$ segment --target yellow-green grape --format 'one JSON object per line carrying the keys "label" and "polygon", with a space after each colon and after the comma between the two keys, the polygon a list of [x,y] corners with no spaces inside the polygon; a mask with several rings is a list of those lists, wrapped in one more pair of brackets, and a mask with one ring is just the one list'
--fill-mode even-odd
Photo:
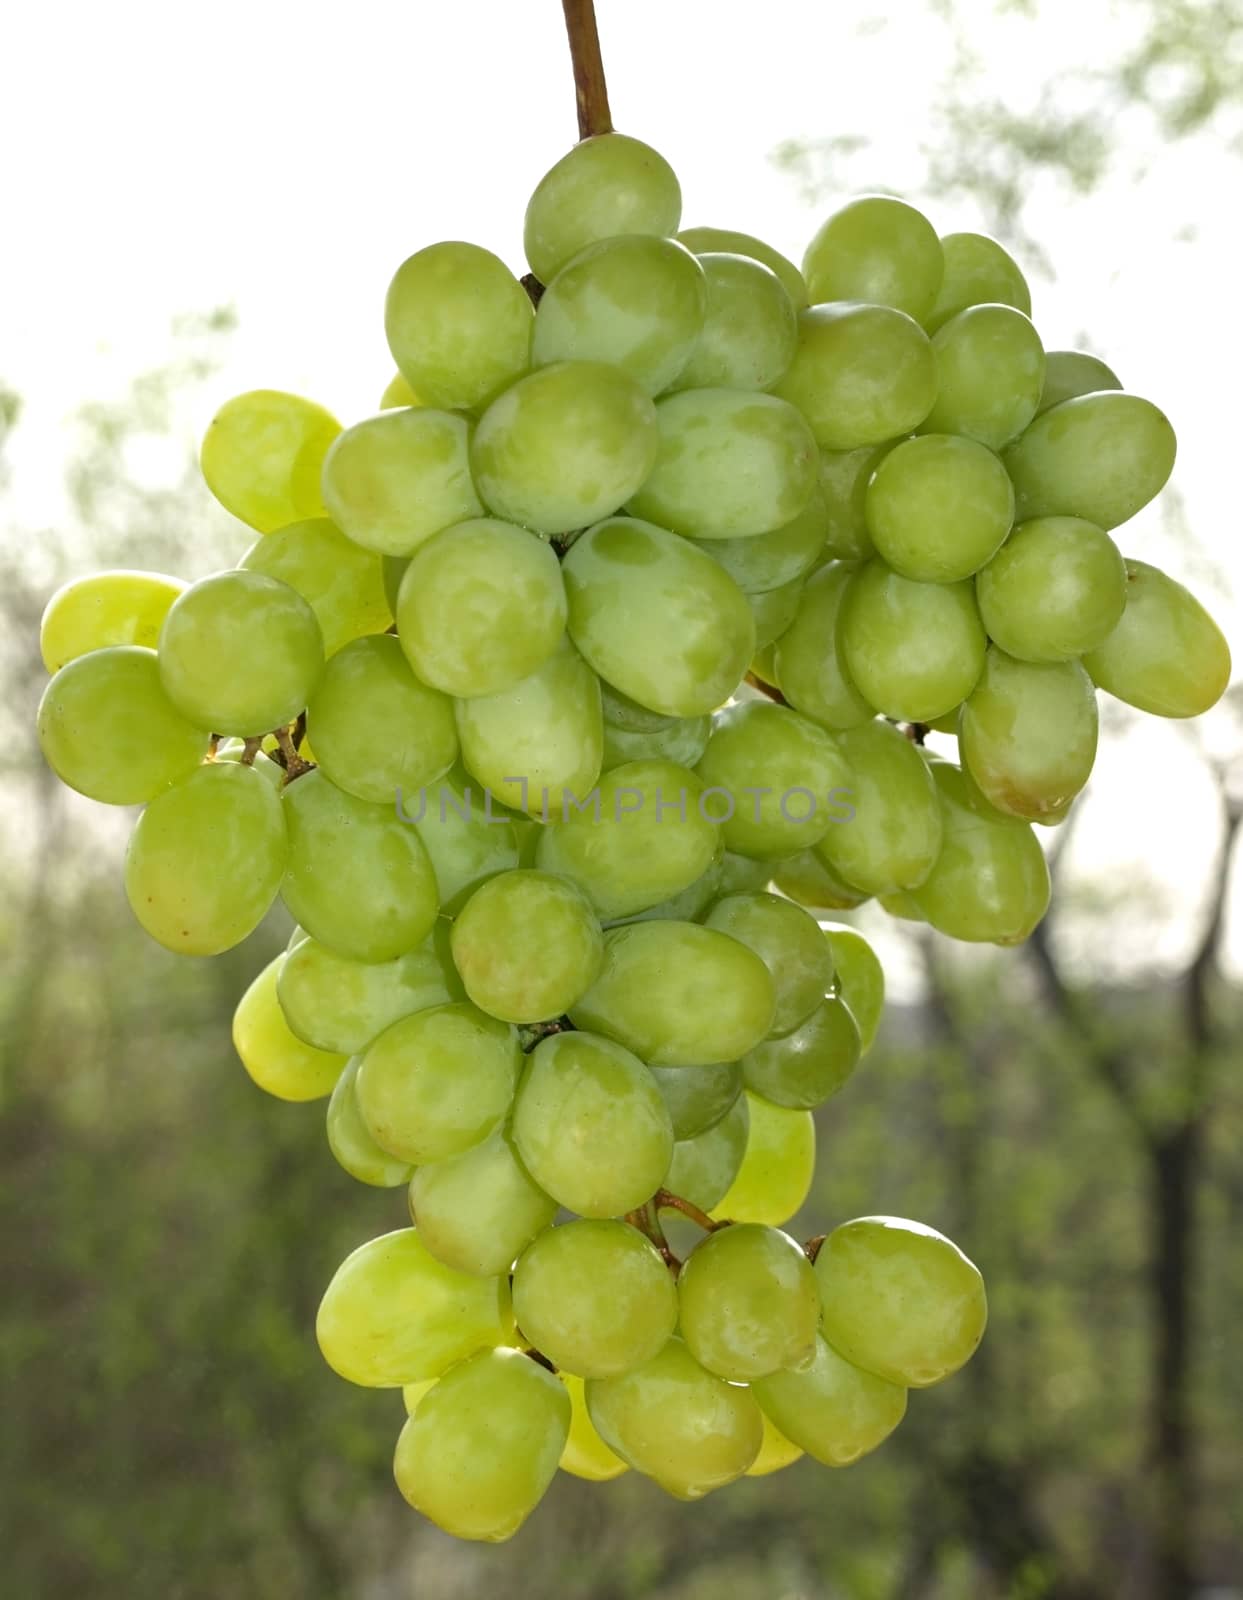
{"label": "yellow-green grape", "polygon": [[799,343],[792,364],[774,390],[805,415],[819,446],[824,450],[851,451],[866,445],[876,445],[912,431],[926,419],[938,394],[936,362],[930,341],[916,322],[891,306],[847,304],[815,305],[799,314]]}
{"label": "yellow-green grape", "polygon": [[533,308],[525,289],[497,256],[475,244],[450,241],[430,245],[411,256],[399,267],[389,287],[385,305],[385,332],[396,365],[425,405],[453,409],[479,409],[528,368]]}
{"label": "yellow-green grape", "polygon": [[424,403],[414,390],[404,375],[399,372],[388,382],[381,396],[378,409],[382,410],[418,406]]}
{"label": "yellow-green grape", "polygon": [[927,317],[936,302],[945,271],[942,245],[933,227],[918,209],[889,196],[866,196],[844,204],[822,224],[805,252],[802,269],[812,303],[851,301],[897,308],[919,321]]}
{"label": "yellow-green grape", "polygon": [[423,1398],[438,1382],[438,1378],[433,1378],[402,1385],[403,1402],[407,1416],[412,1416]]}
{"label": "yellow-green grape", "polygon": [[891,894],[878,897],[877,903],[890,915],[900,920],[915,922],[922,922],[926,921],[909,892],[899,891]]}
{"label": "yellow-green grape", "polygon": [[559,1464],[561,1470],[588,1481],[599,1482],[610,1481],[629,1470],[626,1464],[602,1440],[591,1422],[587,1409],[585,1394],[585,1380],[563,1372],[561,1376],[571,1400],[571,1417],[568,1437]]}
{"label": "yellow-green grape", "polygon": [[215,414],[205,434],[199,462],[208,488],[224,508],[261,533],[270,533],[295,522],[324,515],[325,506],[321,494],[321,469],[328,450],[341,431],[341,425],[326,409],[302,397],[275,390],[253,390],[230,399]]}
{"label": "yellow-green grape", "polygon": [[593,242],[625,234],[667,236],[676,233],[681,213],[681,191],[675,172],[657,151],[635,138],[612,132],[584,139],[554,165],[539,182],[527,206],[524,229],[524,251],[532,271],[545,284],[572,258]]}
{"label": "yellow-green grape", "polygon": [[761,1407],[763,1435],[760,1451],[752,1465],[744,1476],[753,1477],[766,1476],[793,1464],[804,1455],[803,1450],[782,1435]]}
{"label": "yellow-green grape", "polygon": [[970,693],[982,672],[987,642],[971,582],[927,583],[904,578],[876,558],[857,572],[842,603],[840,634],[844,666],[861,694],[880,712],[895,719],[926,722],[954,708]]}
{"label": "yellow-green grape", "polygon": [[646,1202],[660,1186],[667,1172],[674,1144],[670,1117],[644,1062],[613,1039],[585,1031],[559,1033],[543,1039],[531,1053],[514,1103],[512,1131],[520,1156],[534,1180],[561,1205],[586,1217],[603,1218],[620,1215]]}
{"label": "yellow-green grape", "polygon": [[774,887],[799,904],[809,908],[842,910],[855,908],[870,898],[865,892],[852,888],[829,869],[818,846],[768,864]]}
{"label": "yellow-green grape", "polygon": [[673,896],[625,917],[610,919],[604,923],[606,930],[631,923],[651,921],[699,921],[721,891],[721,861],[718,855],[699,878]]}
{"label": "yellow-green grape", "polygon": [[992,450],[970,438],[931,432],[899,444],[878,465],[866,491],[865,513],[874,548],[894,571],[914,580],[947,583],[967,578],[984,566],[1003,544],[1014,520],[1014,494],[1007,471]]}
{"label": "yellow-green grape", "polygon": [[429,1252],[456,1270],[478,1276],[508,1273],[526,1245],[553,1221],[558,1205],[533,1179],[521,1161],[509,1129],[502,1127],[463,1153],[419,1166],[411,1179],[409,1194],[411,1215]]}
{"label": "yellow-green grape", "polygon": [[674,720],[672,716],[648,708],[632,700],[606,682],[601,682],[602,714],[606,723],[627,731],[648,733],[667,727]]}
{"label": "yellow-green grape", "polygon": [[834,956],[836,992],[847,1004],[860,1030],[863,1051],[870,1049],[876,1035],[883,1010],[885,991],[883,967],[871,946],[858,930],[846,923],[824,923],[824,932]]}
{"label": "yellow-green grape", "polygon": [[833,737],[816,723],[790,709],[764,701],[737,702],[716,718],[708,747],[697,768],[711,814],[721,816],[721,835],[731,851],[755,856],[784,856],[815,843],[849,802],[850,771]]}
{"label": "yellow-green grape", "polygon": [[934,929],[960,940],[1011,945],[1024,941],[1044,916],[1049,904],[1050,886],[1047,861],[1029,824],[1001,813],[986,802],[958,767],[939,761],[930,766],[942,803],[944,838],[942,850],[928,878],[910,894],[914,904]]}
{"label": "yellow-green grape", "polygon": [[942,823],[935,785],[919,749],[898,730],[881,720],[838,734],[841,750],[851,772],[852,814],[830,828],[815,847],[830,870],[866,894],[879,895],[916,887],[925,880],[936,860],[942,844]]}
{"label": "yellow-green grape", "polygon": [[292,1033],[282,1013],[277,996],[277,986],[284,957],[283,953],[263,968],[244,993],[233,1015],[232,1032],[233,1045],[250,1078],[265,1092],[288,1102],[306,1102],[331,1095],[347,1063],[345,1054],[325,1052],[308,1045]]}
{"label": "yellow-green grape", "polygon": [[606,772],[629,762],[653,760],[665,761],[691,769],[704,753],[711,730],[711,717],[705,716],[683,719],[667,719],[665,726],[651,732],[630,731],[605,723],[603,729],[604,744],[602,770]]}
{"label": "yellow-green grape", "polygon": [[426,407],[387,410],[343,431],[324,462],[323,497],[331,518],[355,544],[382,555],[406,557],[444,528],[480,515],[484,509],[472,480],[469,457],[471,426],[462,415]]}
{"label": "yellow-green grape", "polygon": [[779,686],[774,661],[775,643],[761,649],[757,649],[750,665],[749,672],[762,683],[779,689]]}
{"label": "yellow-green grape", "polygon": [[775,644],[774,667],[784,695],[791,706],[829,729],[842,730],[868,723],[875,711],[856,687],[846,668],[841,643],[842,608],[856,567],[839,562],[829,562],[811,575],[804,586],[794,619]]}
{"label": "yellow-green grape", "polygon": [[1118,624],[1127,602],[1127,572],[1122,558],[1110,536],[1091,523],[1074,517],[1035,517],[1017,526],[1001,549],[976,578],[977,601],[987,633],[1006,653],[1027,661],[1058,661],[1074,658],[1101,645]]}
{"label": "yellow-green grape", "polygon": [[651,907],[692,885],[707,870],[719,851],[719,830],[701,804],[702,785],[692,772],[667,761],[652,759],[623,764],[607,772],[580,808],[560,807],[540,836],[535,859],[543,870],[570,878],[586,893],[602,920],[611,921]]}
{"label": "yellow-green grape", "polygon": [[978,1347],[988,1322],[984,1282],[978,1269],[954,1243],[931,1227],[899,1217],[863,1217],[838,1226],[822,1243],[814,1268],[820,1291],[824,1335],[834,1350],[848,1361],[898,1386],[922,1388],[939,1382],[963,1366]]}
{"label": "yellow-green grape", "polygon": [[166,694],[187,719],[218,732],[252,738],[291,722],[305,707],[324,665],[323,636],[314,612],[306,600],[288,584],[260,572],[237,569],[200,580],[185,591],[172,605],[161,630],[158,652],[160,677]]}
{"label": "yellow-green grape", "polygon": [[432,863],[443,915],[454,917],[477,886],[499,872],[519,866],[518,839],[514,823],[504,808],[495,806],[491,796],[458,765],[441,780],[415,795],[402,797],[401,814],[416,830]]}
{"label": "yellow-green grape", "polygon": [[815,1356],[820,1308],[815,1275],[800,1245],[779,1229],[751,1224],[734,1224],[704,1236],[685,1261],[677,1285],[678,1327],[691,1353],[708,1371],[734,1382],[752,1382],[784,1368],[803,1369]]}
{"label": "yellow-green grape", "polygon": [[525,1249],[514,1270],[512,1288],[515,1317],[524,1336],[559,1369],[586,1379],[619,1376],[651,1359],[663,1348],[677,1324],[679,1297],[670,1271],[652,1244],[636,1229],[621,1220],[579,1219],[544,1231]]}
{"label": "yellow-green grape", "polygon": [[1127,560],[1127,604],[1119,623],[1100,645],[1085,657],[1084,663],[1095,684],[1126,703],[1153,714],[1177,718],[1197,716],[1215,704],[1227,688],[1231,671],[1231,653],[1224,635],[1198,600],[1183,586],[1157,568],[1139,561]]}
{"label": "yellow-green grape", "polygon": [[717,901],[704,923],[707,927],[727,934],[751,948],[767,966],[774,985],[776,1005],[771,1031],[778,1035],[791,1032],[817,1008],[833,979],[833,958],[816,920],[794,902],[769,893],[753,892],[730,895]]}
{"label": "yellow-green grape", "polygon": [[699,255],[706,279],[707,303],[703,329],[674,386],[679,389],[721,387],[742,390],[767,390],[781,377],[792,359],[797,340],[796,306],[773,269],[744,254],[704,252]]}
{"label": "yellow-green grape", "polygon": [[776,1105],[805,1110],[812,1110],[841,1089],[853,1073],[862,1053],[859,1027],[845,1002],[837,996],[828,997],[790,1033],[762,1041],[740,1059],[745,1087]]}
{"label": "yellow-green grape", "polygon": [[362,1058],[355,1086],[359,1109],[370,1134],[383,1149],[410,1163],[435,1162],[471,1149],[498,1127],[510,1109],[522,1061],[516,1031],[465,1002],[427,1008],[394,1022],[369,1047]]}
{"label": "yellow-green grape", "polygon": [[1153,404],[1137,396],[1113,391],[1076,396],[1045,411],[1005,452],[1004,461],[1015,485],[1018,520],[1055,515],[1070,515],[1085,519],[1108,531],[1131,518],[1162,490],[1174,466],[1176,438],[1169,421]]}
{"label": "yellow-green grape", "polygon": [[377,1145],[363,1121],[355,1093],[355,1082],[360,1062],[358,1057],[352,1057],[342,1071],[331,1094],[327,1114],[327,1139],[332,1154],[342,1168],[359,1182],[379,1188],[398,1187],[409,1182],[414,1170],[410,1164],[394,1157]]}
{"label": "yellow-green grape", "polygon": [[[279,791],[284,783],[285,769],[274,760],[269,753],[258,751],[248,763],[274,790]],[[212,759],[217,762],[242,763],[246,753],[247,741],[230,737],[219,744]]]}
{"label": "yellow-green grape", "polygon": [[806,507],[816,484],[819,460],[811,432],[796,407],[775,396],[720,388],[699,388],[673,393],[656,404],[661,447],[649,477],[629,500],[629,510],[677,533],[700,539],[724,539],[761,534],[782,527]]}
{"label": "yellow-green grape", "polygon": [[1083,351],[1049,351],[1046,355],[1045,380],[1037,415],[1064,401],[1080,395],[1123,388],[1122,382],[1107,364],[1095,356]]}
{"label": "yellow-green grape", "polygon": [[825,557],[851,562],[864,561],[875,553],[866,522],[865,508],[867,487],[876,468],[894,446],[888,443],[878,446],[865,446],[850,450],[821,450],[819,484],[828,515],[828,526],[823,553]]}
{"label": "yellow-green grape", "polygon": [[579,252],[557,272],[540,299],[531,342],[531,363],[538,367],[564,361],[603,362],[622,369],[653,397],[669,387],[684,369],[704,327],[708,291],[703,268],[693,254],[675,241],[641,233],[601,239]]}
{"label": "yellow-green grape", "polygon": [[384,555],[379,558],[385,599],[390,615],[395,616],[401,582],[409,565],[410,557]]}
{"label": "yellow-green grape", "polygon": [[568,632],[592,668],[613,688],[645,707],[668,716],[689,717],[710,713],[735,690],[754,651],[755,625],[743,592],[722,568],[688,542],[649,522],[614,516],[592,527],[572,545],[561,567],[569,602]]}
{"label": "yellow-green grape", "polygon": [[761,263],[774,273],[785,290],[796,311],[804,308],[808,303],[807,287],[800,270],[793,262],[769,245],[751,235],[733,230],[704,227],[681,230],[676,236],[681,243],[701,257],[711,254],[726,254],[743,257]]}
{"label": "yellow-green grape", "polygon": [[1045,358],[1042,343],[1032,323],[1022,312],[1005,305],[976,305],[958,314],[932,336],[938,379],[938,399],[923,424],[924,431],[965,436],[997,451],[1019,436],[1036,414],[1044,384]]}
{"label": "yellow-green grape", "polygon": [[486,410],[472,440],[471,466],[480,495],[494,514],[552,537],[579,529],[615,512],[637,492],[656,462],[661,439],[652,400],[632,378],[618,369],[596,362],[564,362],[540,369],[515,383]]}
{"label": "yellow-green grape", "polygon": [[451,938],[453,958],[469,998],[487,1014],[511,1023],[531,1023],[560,1016],[588,989],[598,975],[603,959],[603,939],[598,921],[587,897],[571,882],[545,872],[521,869],[499,874],[477,889],[455,920]]}
{"label": "yellow-green grape", "polygon": [[165,948],[184,955],[216,955],[241,942],[258,926],[275,899],[287,861],[287,837],[281,802],[272,785],[250,768],[234,763],[212,763],[200,767],[184,781],[156,796],[139,818],[130,839],[125,860],[125,891],[133,912],[146,932]]}
{"label": "yellow-green grape", "polygon": [[677,1499],[695,1500],[741,1476],[757,1457],[763,1435],[760,1410],[749,1388],[732,1384],[704,1370],[681,1340],[675,1337],[650,1362],[620,1377],[588,1380],[585,1395],[591,1420],[606,1444],[634,1469],[650,1477]]}
{"label": "yellow-green grape", "polygon": [[742,1070],[737,1062],[690,1067],[656,1067],[650,1068],[670,1115],[676,1142],[691,1140],[716,1126],[735,1104],[742,1090]]}
{"label": "yellow-green grape", "polygon": [[289,951],[277,985],[280,1005],[290,1027],[299,1037],[318,1048],[354,1054],[365,1050],[385,1029],[406,1015],[463,998],[462,986],[448,954],[434,936],[392,962],[366,963],[345,958],[305,935]]}
{"label": "yellow-green grape", "polygon": [[302,595],[313,610],[320,625],[326,655],[332,656],[352,639],[385,632],[393,619],[384,586],[381,558],[346,538],[329,518],[319,518],[289,525],[258,540],[243,556],[238,566],[281,580]]}
{"label": "yellow-green grape", "polygon": [[[746,1147],[749,1127],[749,1105],[747,1095],[740,1093],[724,1117],[705,1131],[676,1142],[664,1185],[670,1192],[707,1211],[717,1204],[729,1189],[741,1166]],[[679,1072],[690,1074],[704,1069],[696,1068],[678,1068]]]}
{"label": "yellow-green grape", "polygon": [[95,650],[76,658],[56,672],[45,689],[37,713],[37,734],[45,760],[63,783],[94,800],[119,805],[142,804],[192,774],[206,755],[209,741],[206,725],[189,720],[171,703],[162,686],[155,652],[143,647],[118,645]]}
{"label": "yellow-green grape", "polygon": [[728,1190],[710,1211],[715,1219],[780,1226],[790,1219],[807,1198],[815,1168],[815,1127],[810,1111],[777,1106],[750,1091],[743,1092],[748,1109],[748,1134],[743,1160]]}
{"label": "yellow-green grape", "polygon": [[456,716],[464,765],[497,802],[519,811],[556,821],[567,808],[590,795],[603,763],[603,724],[600,714],[600,682],[565,636],[536,671],[498,692],[456,702]]}
{"label": "yellow-green grape", "polygon": [[392,961],[418,945],[432,929],[438,911],[436,875],[417,831],[390,806],[377,805],[349,795],[316,769],[286,786],[281,796],[289,838],[289,858],[280,894],[291,914],[315,939],[342,956],[365,962]]}
{"label": "yellow-green grape", "polygon": [[931,334],[971,305],[1000,304],[1013,307],[1029,317],[1031,313],[1031,294],[1023,273],[1005,249],[989,236],[971,232],[961,232],[941,236],[944,275],[931,311],[921,319]]}
{"label": "yellow-green grape", "polygon": [[756,649],[761,650],[775,644],[788,629],[797,614],[804,584],[801,577],[778,588],[746,596],[756,624]]}
{"label": "yellow-green grape", "polygon": [[999,810],[1034,822],[1061,812],[1086,784],[1095,759],[1098,734],[1098,715],[1094,685],[1080,662],[1028,663],[1016,660],[995,647],[989,649],[982,677],[960,712],[959,747],[961,761],[987,800]]}
{"label": "yellow-green grape", "polygon": [[819,1336],[813,1363],[802,1371],[780,1371],[757,1382],[753,1390],[765,1416],[769,1417],[792,1446],[829,1467],[846,1467],[879,1446],[900,1423],[907,1408],[907,1388],[864,1370],[842,1357],[823,1336]]}
{"label": "yellow-green grape", "polygon": [[143,571],[109,570],[71,580],[56,590],[47,603],[40,624],[40,652],[47,671],[53,673],[80,656],[103,648],[128,645],[155,648],[162,622],[172,604],[187,585],[178,578]]}
{"label": "yellow-green grape", "polygon": [[717,562],[747,594],[767,593],[787,585],[804,576],[816,565],[823,551],[828,528],[828,512],[822,492],[816,488],[804,509],[788,523],[767,533],[724,540],[717,539],[697,541],[697,547]]}

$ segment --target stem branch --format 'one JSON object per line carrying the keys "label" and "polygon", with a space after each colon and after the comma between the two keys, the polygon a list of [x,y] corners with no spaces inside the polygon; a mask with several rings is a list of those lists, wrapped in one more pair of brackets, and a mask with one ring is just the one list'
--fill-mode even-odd
{"label": "stem branch", "polygon": [[613,130],[594,8],[594,0],[562,0],[563,9],[575,80],[579,137],[584,139]]}
{"label": "stem branch", "polygon": [[691,1202],[665,1189],[661,1189],[657,1193],[653,1203],[657,1209],[672,1209],[680,1212],[708,1233],[730,1225],[729,1221],[716,1221]]}

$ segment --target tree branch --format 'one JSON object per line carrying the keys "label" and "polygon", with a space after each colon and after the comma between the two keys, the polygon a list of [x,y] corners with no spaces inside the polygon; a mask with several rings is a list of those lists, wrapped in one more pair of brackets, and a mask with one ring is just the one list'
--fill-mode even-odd
{"label": "tree branch", "polygon": [[562,0],[575,81],[579,134],[581,140],[613,130],[593,0]]}

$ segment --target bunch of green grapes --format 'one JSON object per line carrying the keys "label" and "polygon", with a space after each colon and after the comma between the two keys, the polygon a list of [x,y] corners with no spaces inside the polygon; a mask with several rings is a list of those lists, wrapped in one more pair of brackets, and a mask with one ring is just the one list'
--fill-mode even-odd
{"label": "bunch of green grapes", "polygon": [[[408,1190],[413,1225],[360,1246],[332,1279],[317,1321],[324,1356],[348,1380],[406,1390],[395,1476],[410,1503],[456,1535],[503,1540],[521,1526],[558,1468],[600,1480],[633,1467],[686,1499],[806,1455],[841,1466],[879,1445],[904,1414],[907,1390],[948,1377],[978,1345],[987,1318],[981,1274],[947,1238],[914,1222],[863,1217],[802,1246],[781,1230],[805,1202],[815,1166],[814,1110],[846,1083],[875,1034],[884,992],[879,962],[856,930],[811,915],[869,900],[957,939],[1014,944],[1047,910],[1050,880],[1032,823],[1059,823],[1086,782],[1097,750],[1097,687],[1156,715],[1192,717],[1215,703],[1230,676],[1227,644],[1193,596],[1160,570],[1122,557],[1110,535],[1162,489],[1174,462],[1169,422],[1089,354],[1043,351],[1019,267],[983,235],[945,236],[901,200],[864,197],[829,217],[798,267],[748,234],[681,227],[679,182],[656,150],[611,132],[584,140],[539,181],[526,213],[527,279],[475,244],[435,243],[401,264],[388,291],[384,326],[398,370],[376,414],[344,428],[318,404],[273,390],[241,394],[218,411],[202,447],[207,486],[257,537],[235,569],[194,581],[115,571],[70,583],[48,602],[41,643],[51,678],[38,715],[43,752],[64,783],[100,802],[142,806],[125,860],[125,891],[141,926],[170,951],[210,956],[244,940],[280,898],[297,925],[287,949],[253,980],[234,1016],[236,1051],[259,1087],[290,1102],[325,1097],[331,1154],[361,1183]],[[681,1260],[664,1233],[673,1216],[703,1233]],[[923,747],[928,730],[957,737],[957,763]]]}

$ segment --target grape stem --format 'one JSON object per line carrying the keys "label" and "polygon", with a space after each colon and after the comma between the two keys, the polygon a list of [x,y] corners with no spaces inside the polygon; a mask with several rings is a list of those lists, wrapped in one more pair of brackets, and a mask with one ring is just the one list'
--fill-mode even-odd
{"label": "grape stem", "polygon": [[731,1225],[727,1220],[717,1221],[691,1202],[665,1189],[660,1189],[652,1202],[658,1212],[660,1208],[677,1210],[707,1232],[712,1232]]}
{"label": "grape stem", "polygon": [[787,700],[778,688],[767,683],[752,671],[748,671],[745,675],[744,681],[762,695],[780,705],[788,705]]}
{"label": "grape stem", "polygon": [[827,1236],[822,1234],[809,1239],[803,1246],[804,1252],[810,1262],[814,1265]]}
{"label": "grape stem", "polygon": [[244,740],[243,749],[239,758],[240,764],[247,766],[252,766],[256,757],[260,753],[263,740],[261,735]]}
{"label": "grape stem", "polygon": [[568,1031],[573,1031],[573,1025],[568,1017],[563,1016],[553,1020],[519,1026],[519,1036],[523,1053],[529,1053],[545,1038]]}
{"label": "grape stem", "polygon": [[626,1214],[625,1221],[645,1235],[658,1251],[668,1268],[676,1276],[682,1264],[669,1247],[659,1220],[656,1198],[665,1191],[658,1191],[658,1195],[644,1205]]}
{"label": "grape stem", "polygon": [[[280,754],[283,758],[282,764],[285,769],[285,780],[286,784],[314,769],[314,763],[305,761],[297,752],[295,741],[289,727],[283,727],[274,731]],[[295,729],[299,724],[294,724]]]}
{"label": "grape stem", "polygon": [[562,0],[563,9],[575,80],[578,124],[580,139],[611,132],[613,128],[593,0]]}

